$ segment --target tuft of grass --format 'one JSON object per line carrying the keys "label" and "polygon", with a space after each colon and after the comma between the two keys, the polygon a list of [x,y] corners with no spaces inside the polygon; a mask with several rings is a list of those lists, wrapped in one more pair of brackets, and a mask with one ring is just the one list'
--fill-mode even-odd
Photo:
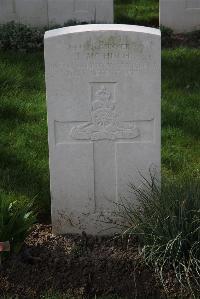
{"label": "tuft of grass", "polygon": [[138,187],[131,183],[130,186],[130,200],[122,200],[122,204],[119,205],[119,214],[125,222],[124,234],[133,235],[137,236],[141,247],[141,255],[147,264],[152,266],[156,269],[165,288],[166,288],[166,283],[164,274],[173,270],[177,280],[185,290],[189,289],[194,294],[200,290],[200,193],[200,180],[190,179],[183,179],[182,181],[162,180],[162,184],[161,189],[159,181],[151,175],[151,179],[142,178],[140,187]]}

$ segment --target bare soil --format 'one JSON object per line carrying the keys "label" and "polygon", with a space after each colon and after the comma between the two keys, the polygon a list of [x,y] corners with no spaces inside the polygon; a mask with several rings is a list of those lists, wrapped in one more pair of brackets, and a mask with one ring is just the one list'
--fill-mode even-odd
{"label": "bare soil", "polygon": [[75,235],[53,236],[51,232],[51,225],[46,225],[36,224],[28,237],[19,255],[13,255],[3,262],[0,272],[0,296],[7,294],[18,295],[18,298],[39,298],[48,292],[63,294],[77,298],[94,298],[94,296],[106,296],[114,294],[122,297],[133,298],[162,298],[161,289],[157,284],[156,280],[152,271],[142,264],[138,255],[138,249],[137,240],[133,239],[123,239],[120,237],[91,237],[83,233],[82,236]]}

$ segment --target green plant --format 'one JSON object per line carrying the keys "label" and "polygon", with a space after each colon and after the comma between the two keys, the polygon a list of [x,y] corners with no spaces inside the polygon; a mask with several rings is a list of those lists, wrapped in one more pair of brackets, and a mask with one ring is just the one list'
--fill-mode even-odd
{"label": "green plant", "polygon": [[123,200],[119,207],[119,214],[125,221],[124,230],[124,234],[137,235],[141,248],[141,254],[146,263],[156,268],[160,276],[162,283],[166,288],[164,274],[172,269],[179,283],[184,287],[189,288],[193,292],[200,289],[200,279],[199,275],[200,271],[200,182],[194,179],[178,181],[171,181],[163,180],[161,189],[158,181],[152,175],[150,181],[142,177],[142,184],[137,188],[134,184],[130,184],[131,196],[130,198],[135,200]]}
{"label": "green plant", "polygon": [[9,49],[18,50],[31,50],[42,49],[43,47],[43,39],[44,33],[47,28],[41,28],[43,29],[36,28],[32,28],[22,24],[17,24],[13,22],[11,22],[6,24],[0,25],[0,48],[5,50]]}
{"label": "green plant", "polygon": [[32,210],[33,201],[28,203],[21,201],[17,201],[11,194],[7,195],[4,193],[0,193],[0,242],[10,241],[11,245],[11,251],[16,253],[20,250],[24,240],[27,235],[29,230],[36,220],[35,216]]}
{"label": "green plant", "polygon": [[162,25],[160,29],[161,29],[162,36],[161,34],[162,40],[161,38],[162,46],[163,47],[167,48],[172,47],[173,43],[173,30],[169,28],[163,26]]}
{"label": "green plant", "polygon": [[65,26],[73,26],[82,24],[86,24],[83,22],[78,22],[74,20],[70,20],[67,22],[63,24],[65,25],[61,26],[57,25],[53,25],[49,27],[31,27],[23,24],[19,24],[14,22],[10,22],[5,24],[0,25],[0,49],[6,50],[10,49],[15,50],[25,51],[42,50],[43,48],[43,43],[44,35],[45,31]]}

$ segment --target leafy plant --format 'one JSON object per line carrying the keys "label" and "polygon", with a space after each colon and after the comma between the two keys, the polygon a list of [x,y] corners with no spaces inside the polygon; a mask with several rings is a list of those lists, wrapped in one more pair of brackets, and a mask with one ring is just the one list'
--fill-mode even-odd
{"label": "leafy plant", "polygon": [[132,200],[123,200],[119,207],[119,214],[125,221],[124,230],[124,234],[135,235],[138,237],[141,248],[141,254],[146,263],[156,268],[156,269],[165,288],[166,286],[164,277],[166,272],[172,270],[182,287],[189,288],[193,292],[200,289],[200,193],[200,182],[194,179],[179,181],[169,181],[163,180],[161,189],[157,179],[151,175],[151,179],[142,178],[142,184],[137,188],[134,184],[130,184],[130,188],[131,194],[130,199],[134,199],[134,204]]}
{"label": "leafy plant", "polygon": [[11,252],[18,252],[20,249],[29,231],[29,230],[36,220],[36,218],[32,210],[33,201],[29,203],[24,203],[23,200],[20,204],[10,195],[5,195],[5,193],[0,193],[0,242],[10,241],[11,245]]}
{"label": "leafy plant", "polygon": [[57,25],[53,25],[49,27],[31,27],[23,24],[19,24],[14,22],[10,22],[5,24],[0,25],[0,49],[7,50],[9,49],[16,50],[26,51],[39,50],[43,49],[43,43],[44,35],[45,31],[65,26],[73,26],[82,24],[86,24],[83,22],[77,22],[74,20],[70,20],[67,22],[62,26]]}
{"label": "leafy plant", "polygon": [[0,25],[0,48],[5,50],[6,49],[23,50],[42,49],[43,47],[43,38],[45,30],[45,28],[40,29],[36,28],[32,28],[28,26],[21,24],[17,24],[13,22],[11,22],[6,24]]}

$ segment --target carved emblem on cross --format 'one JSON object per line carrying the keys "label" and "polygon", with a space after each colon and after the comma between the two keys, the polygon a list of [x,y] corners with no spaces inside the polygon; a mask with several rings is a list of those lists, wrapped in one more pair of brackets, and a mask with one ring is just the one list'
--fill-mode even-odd
{"label": "carved emblem on cross", "polygon": [[73,139],[91,140],[91,141],[108,139],[107,140],[125,139],[129,139],[136,138],[140,134],[138,129],[134,125],[120,122],[117,118],[116,111],[115,112],[116,105],[111,92],[102,84],[99,89],[95,92],[93,100],[91,104],[91,122],[87,122],[86,124],[82,124],[72,128],[70,134]]}

